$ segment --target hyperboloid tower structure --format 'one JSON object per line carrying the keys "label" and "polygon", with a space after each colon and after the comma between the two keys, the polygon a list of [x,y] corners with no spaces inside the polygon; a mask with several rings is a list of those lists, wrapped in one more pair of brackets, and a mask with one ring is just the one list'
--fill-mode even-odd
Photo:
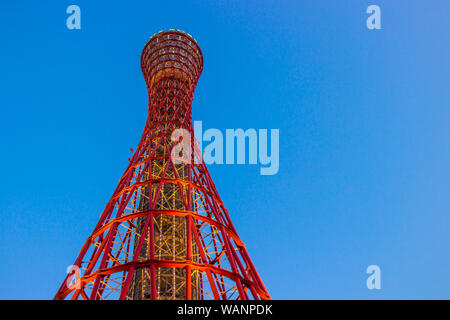
{"label": "hyperboloid tower structure", "polygon": [[[200,48],[191,36],[177,29],[156,33],[145,46],[141,58],[141,66],[147,86],[149,97],[149,112],[144,132],[128,166],[94,230],[82,248],[71,272],[66,278],[54,299],[124,299],[137,300],[160,299],[164,300],[231,299],[271,299],[231,221],[228,213],[205,166],[194,138],[191,111],[194,90],[203,68],[203,58]],[[181,132],[180,138],[174,138],[174,131]]]}

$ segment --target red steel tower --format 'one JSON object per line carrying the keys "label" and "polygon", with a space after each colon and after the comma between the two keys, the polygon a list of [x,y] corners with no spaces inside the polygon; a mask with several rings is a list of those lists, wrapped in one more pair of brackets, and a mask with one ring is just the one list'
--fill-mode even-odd
{"label": "red steel tower", "polygon": [[[161,299],[167,300],[230,299],[271,299],[231,221],[229,216],[204,163],[194,137],[191,110],[194,91],[203,67],[203,58],[200,48],[191,36],[177,29],[156,33],[145,46],[141,58],[141,66],[147,86],[149,97],[149,113],[141,140],[111,199],[107,204],[96,227],[83,246],[71,272],[66,278],[54,299],[128,299],[132,300]],[[183,129],[193,138],[184,142],[180,139],[172,139],[173,131]],[[174,148],[183,144],[187,146],[174,153]]]}

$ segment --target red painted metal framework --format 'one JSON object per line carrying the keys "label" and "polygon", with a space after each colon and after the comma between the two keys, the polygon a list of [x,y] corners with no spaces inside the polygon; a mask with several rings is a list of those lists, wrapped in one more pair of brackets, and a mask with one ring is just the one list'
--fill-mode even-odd
{"label": "red painted metal framework", "polygon": [[56,295],[55,299],[230,299],[271,299],[249,256],[245,246],[241,241],[203,161],[194,138],[190,141],[190,159],[186,160],[182,157],[176,161],[171,157],[172,149],[178,141],[172,141],[171,136],[174,129],[184,128],[194,137],[191,110],[194,91],[203,67],[203,58],[200,48],[191,36],[179,30],[161,31],[152,37],[143,50],[141,64],[149,95],[149,112],[145,128],[139,144],[111,199],[107,204],[95,229],[82,248],[74,265],[79,267],[79,277],[73,279],[74,273],[68,275]]}

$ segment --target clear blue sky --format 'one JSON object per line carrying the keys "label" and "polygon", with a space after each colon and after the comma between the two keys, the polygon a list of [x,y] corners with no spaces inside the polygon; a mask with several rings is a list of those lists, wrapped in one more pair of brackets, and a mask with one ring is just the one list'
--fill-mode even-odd
{"label": "clear blue sky", "polygon": [[[167,28],[181,29],[195,36],[204,54],[204,70],[195,94],[192,118],[203,121],[204,128],[280,128],[280,170],[276,176],[261,176],[257,165],[210,165],[211,175],[251,256],[274,299],[335,299],[450,298],[449,137],[449,47],[449,1],[332,1],[78,1],[0,1],[0,136],[1,157],[0,162],[0,299],[51,299],[103,210],[127,164],[131,146],[136,147],[146,120],[147,94],[139,63],[141,50],[152,34]],[[81,6],[82,30],[72,32],[66,28],[66,7],[72,3]],[[366,289],[366,267],[374,263],[382,267],[381,291]],[[381,6],[382,30],[367,30],[365,9],[372,3]]]}

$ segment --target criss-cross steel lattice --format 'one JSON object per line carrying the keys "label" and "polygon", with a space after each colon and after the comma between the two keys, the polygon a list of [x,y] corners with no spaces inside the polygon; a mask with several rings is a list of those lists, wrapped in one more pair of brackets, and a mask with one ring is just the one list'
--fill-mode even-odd
{"label": "criss-cross steel lattice", "polygon": [[[141,65],[149,95],[149,113],[145,128],[139,144],[111,199],[107,204],[93,232],[81,249],[72,273],[68,275],[56,295],[54,299],[132,299],[136,300],[157,299],[271,299],[232,223],[225,207],[202,159],[194,138],[191,114],[191,108],[194,91],[203,67],[202,53],[195,40],[189,35],[175,29],[155,34],[144,48],[141,58]],[[185,129],[192,138],[183,156],[174,159],[173,148],[181,141],[172,139],[172,133],[178,129]]]}

